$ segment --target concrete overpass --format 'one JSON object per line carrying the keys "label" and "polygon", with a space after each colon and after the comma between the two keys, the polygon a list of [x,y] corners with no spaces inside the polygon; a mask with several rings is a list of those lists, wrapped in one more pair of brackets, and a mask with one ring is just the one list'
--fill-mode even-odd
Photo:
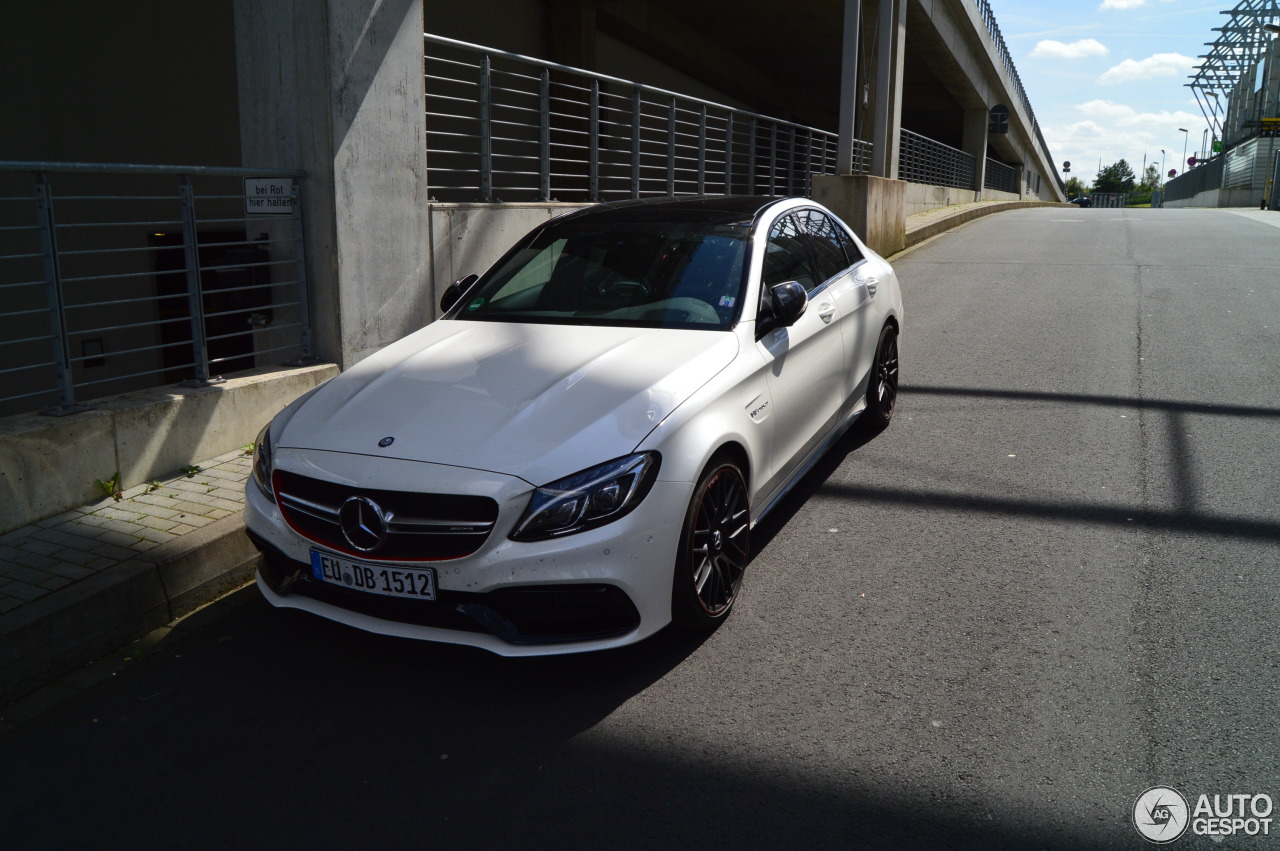
{"label": "concrete overpass", "polygon": [[[569,207],[636,194],[739,192],[806,193],[829,200],[884,253],[901,247],[904,216],[918,210],[983,199],[1066,199],[986,0],[577,0],[331,0],[286,4],[232,0],[170,5],[161,16],[144,0],[108,4],[77,0],[65,4],[0,4],[3,74],[23,84],[0,88],[2,198],[14,222],[35,221],[38,205],[66,236],[76,214],[102,238],[76,255],[93,287],[55,294],[72,319],[46,333],[63,365],[55,378],[38,314],[58,282],[42,278],[33,248],[15,248],[19,227],[0,234],[0,265],[0,282],[20,309],[0,310],[0,346],[41,348],[29,359],[9,348],[0,415],[44,409],[72,384],[77,400],[156,387],[174,379],[156,325],[189,320],[166,291],[150,219],[179,217],[133,211],[127,197],[157,205],[163,192],[123,171],[88,168],[43,168],[39,165],[112,163],[298,175],[303,238],[261,240],[262,223],[219,221],[216,241],[305,259],[303,337],[276,340],[269,351],[301,351],[345,368],[432,319],[441,289],[461,274],[482,269],[528,227]],[[250,442],[269,410],[254,406],[242,427],[219,427],[224,452]],[[273,303],[257,305],[253,339],[290,334]],[[166,457],[192,456],[177,425],[165,433]],[[244,353],[261,371],[282,361],[261,347]],[[1007,132],[990,131],[991,109],[1007,107]],[[175,169],[152,169],[152,177],[177,192]],[[105,191],[102,202],[72,204],[62,198]],[[476,45],[443,55],[445,40]],[[212,419],[195,423],[199,442]],[[441,83],[444,65],[459,79]],[[540,107],[539,80],[550,94]],[[91,488],[87,475],[70,490]],[[75,443],[54,435],[47,445]]]}

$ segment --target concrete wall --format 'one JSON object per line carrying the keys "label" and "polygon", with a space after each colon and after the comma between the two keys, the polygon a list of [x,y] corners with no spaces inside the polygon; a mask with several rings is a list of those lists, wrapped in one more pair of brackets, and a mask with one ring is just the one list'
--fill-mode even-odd
{"label": "concrete wall", "polygon": [[812,198],[830,209],[847,222],[871,249],[884,256],[888,256],[901,250],[905,243],[905,196],[911,184],[867,175],[816,175],[812,177]]}
{"label": "concrete wall", "polygon": [[430,205],[428,238],[432,258],[430,296],[430,309],[423,314],[425,322],[439,315],[438,307],[440,296],[451,283],[466,275],[483,273],[517,241],[535,227],[557,216],[584,207],[580,204],[550,203],[507,204],[450,204],[434,203]]}
{"label": "concrete wall", "polygon": [[279,368],[257,370],[228,379],[226,383],[198,389],[166,387],[120,395],[99,401],[95,410],[62,418],[30,414],[0,420],[0,534],[104,497],[94,480],[108,480],[118,470],[123,489],[180,473],[185,466],[221,455],[253,442],[262,426],[296,397],[337,374],[336,366],[324,364],[291,369]]}

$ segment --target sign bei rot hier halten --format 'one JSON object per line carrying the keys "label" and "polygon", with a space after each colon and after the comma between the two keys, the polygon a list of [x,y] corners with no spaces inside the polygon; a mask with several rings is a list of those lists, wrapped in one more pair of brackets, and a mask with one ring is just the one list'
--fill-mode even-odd
{"label": "sign bei rot hier halten", "polygon": [[293,180],[289,178],[244,178],[245,214],[287,215],[291,213],[294,201],[292,192]]}

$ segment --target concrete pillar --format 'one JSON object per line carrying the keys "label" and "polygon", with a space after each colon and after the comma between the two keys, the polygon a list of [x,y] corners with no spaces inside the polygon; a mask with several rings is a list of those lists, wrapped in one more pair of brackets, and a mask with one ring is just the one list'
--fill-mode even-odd
{"label": "concrete pillar", "polygon": [[432,315],[428,282],[428,202],[425,141],[424,17],[422,0],[286,0],[268,5],[249,0],[234,0],[237,70],[243,163],[257,167],[304,168],[309,176],[301,183],[315,354],[345,368],[423,324]]}
{"label": "concrete pillar", "polygon": [[548,35],[551,61],[577,68],[588,70],[597,70],[597,32],[595,0],[551,0],[548,7]]}
{"label": "concrete pillar", "polygon": [[872,175],[893,179],[897,178],[900,144],[903,69],[904,64],[906,0],[880,0],[877,41],[877,83],[874,124]]}
{"label": "concrete pillar", "polygon": [[976,159],[974,201],[982,200],[984,190],[988,135],[990,117],[988,109],[965,109],[964,116],[962,149]]}
{"label": "concrete pillar", "polygon": [[841,63],[841,77],[838,128],[837,157],[836,169],[838,174],[850,174],[854,146],[858,90],[857,85],[857,67],[861,13],[861,0],[844,0],[843,33]]}

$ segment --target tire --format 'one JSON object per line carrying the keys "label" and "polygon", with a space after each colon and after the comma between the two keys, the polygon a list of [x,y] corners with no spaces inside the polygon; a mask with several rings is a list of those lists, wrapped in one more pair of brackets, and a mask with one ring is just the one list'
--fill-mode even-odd
{"label": "tire", "polygon": [[899,385],[899,363],[896,328],[887,324],[883,328],[878,341],[875,356],[869,377],[866,398],[866,408],[861,418],[864,431],[877,434],[889,425],[896,407]]}
{"label": "tire", "polygon": [[704,632],[713,630],[728,617],[741,584],[742,576],[750,557],[750,522],[749,497],[745,478],[737,464],[727,456],[718,456],[711,461],[695,489],[683,526],[673,579],[672,602],[672,619],[678,628]]}

